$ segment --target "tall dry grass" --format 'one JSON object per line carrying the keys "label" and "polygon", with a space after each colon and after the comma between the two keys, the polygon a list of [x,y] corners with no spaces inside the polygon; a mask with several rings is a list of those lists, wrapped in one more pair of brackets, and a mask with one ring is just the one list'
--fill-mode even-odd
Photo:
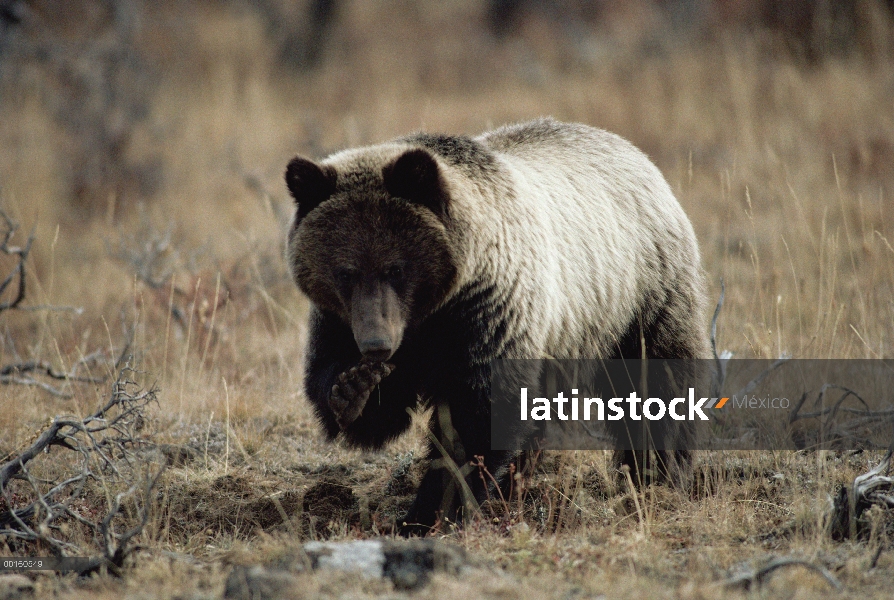
{"label": "tall dry grass", "polygon": [[[145,109],[131,124],[121,164],[153,166],[152,191],[125,186],[85,205],[73,202],[71,165],[84,150],[65,118],[79,107],[57,105],[61,69],[75,68],[102,35],[65,29],[71,63],[52,65],[6,53],[0,114],[0,206],[37,236],[29,267],[27,307],[0,314],[0,366],[31,359],[47,360],[64,371],[97,350],[96,374],[113,377],[111,365],[129,338],[133,365],[161,388],[155,426],[162,441],[187,445],[199,453],[193,463],[172,470],[157,518],[141,542],[149,548],[202,557],[216,567],[288,541],[222,519],[231,497],[214,488],[225,475],[250,484],[243,493],[277,494],[306,489],[313,470],[346,464],[358,489],[381,484],[421,443],[417,431],[382,455],[366,455],[323,443],[301,394],[307,306],[289,280],[281,250],[290,207],[280,174],[295,152],[314,156],[419,130],[473,134],[497,125],[544,115],[600,126],[625,136],[646,151],[663,171],[696,227],[712,300],[725,281],[726,301],[719,323],[718,345],[742,357],[891,357],[894,352],[894,33],[886,12],[875,12],[873,53],[858,52],[807,63],[758,36],[724,28],[705,42],[666,32],[657,16],[569,31],[541,13],[526,17],[516,35],[499,42],[484,29],[483,3],[344,2],[317,70],[294,71],[279,64],[268,25],[258,13],[238,3],[146,3],[132,43],[151,77],[140,93]],[[557,530],[502,535],[472,527],[457,538],[534,586],[576,585],[632,597],[665,589],[664,596],[702,596],[732,565],[770,551],[827,557],[840,553],[843,577],[870,596],[885,594],[881,579],[865,570],[875,546],[835,545],[824,535],[820,515],[830,489],[860,472],[865,460],[781,454],[705,457],[703,467],[712,491],[691,499],[662,488],[647,491],[636,507],[602,455],[571,453],[554,458],[536,489],[577,515]],[[0,455],[22,446],[50,415],[88,413],[107,392],[105,386],[62,383],[63,399],[35,387],[0,386]],[[221,573],[193,578],[186,562],[170,580],[154,554],[142,574],[118,587],[92,589],[98,598],[128,590],[218,589]],[[784,579],[778,594],[794,597],[824,585],[799,572]],[[491,595],[540,593],[511,582],[474,584]],[[184,525],[191,504],[212,503],[206,522]],[[437,581],[431,593],[455,593],[456,582]],[[886,552],[879,563],[888,575],[893,565]],[[344,521],[339,535],[353,535]]]}

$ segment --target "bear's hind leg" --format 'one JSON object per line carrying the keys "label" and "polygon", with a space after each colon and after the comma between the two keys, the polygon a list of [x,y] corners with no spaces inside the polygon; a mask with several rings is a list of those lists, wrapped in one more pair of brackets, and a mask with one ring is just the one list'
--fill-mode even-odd
{"label": "bear's hind leg", "polygon": [[[662,307],[641,318],[634,320],[615,348],[612,358],[636,360],[685,359],[687,363],[674,363],[673,370],[678,371],[671,377],[665,367],[653,364],[648,367],[648,396],[669,399],[679,396],[678,382],[691,378],[698,367],[696,359],[706,357],[707,342],[701,326],[701,305],[695,295],[695,290],[670,290]],[[622,449],[615,453],[618,464],[629,466],[634,484],[645,485],[657,481],[679,481],[691,464],[692,422],[661,421],[654,424],[648,432],[644,432],[639,422],[625,420],[617,423],[613,432]]]}

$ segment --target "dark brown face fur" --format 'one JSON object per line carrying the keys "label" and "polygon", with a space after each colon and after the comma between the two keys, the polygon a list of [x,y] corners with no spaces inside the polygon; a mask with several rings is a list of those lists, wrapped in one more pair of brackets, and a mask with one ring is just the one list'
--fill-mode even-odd
{"label": "dark brown face fur", "polygon": [[299,287],[319,308],[338,315],[351,327],[360,352],[372,360],[386,360],[398,349],[406,332],[427,316],[446,298],[456,279],[456,269],[444,224],[430,209],[408,200],[393,197],[383,190],[379,192],[350,190],[337,193],[306,214],[290,234],[294,277]]}

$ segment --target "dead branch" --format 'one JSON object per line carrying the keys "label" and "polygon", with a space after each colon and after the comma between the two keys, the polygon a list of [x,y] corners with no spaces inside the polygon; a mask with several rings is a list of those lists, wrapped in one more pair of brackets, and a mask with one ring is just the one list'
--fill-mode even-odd
{"label": "dead branch", "polygon": [[[101,384],[108,381],[108,376],[97,377],[80,375],[81,370],[89,370],[90,365],[105,360],[104,351],[98,350],[83,357],[73,364],[69,372],[65,373],[56,369],[49,363],[45,361],[34,360],[17,362],[0,367],[0,385],[18,385],[39,387],[54,396],[66,399],[72,397],[69,393],[37,378],[36,374],[57,381]],[[129,359],[135,330],[134,326],[124,328],[124,344],[109,373],[113,372],[119,372]]]}
{"label": "dead branch", "polygon": [[103,379],[99,378],[79,376],[73,373],[62,373],[56,370],[48,363],[41,361],[27,361],[27,362],[3,366],[0,370],[0,377],[33,372],[37,372],[42,373],[53,379],[60,380],[75,381],[91,383],[102,383]]}
{"label": "dead branch", "polygon": [[793,558],[772,558],[767,564],[758,569],[750,569],[723,582],[725,586],[750,590],[755,583],[759,587],[774,572],[781,568],[793,566],[802,566],[819,574],[836,590],[844,589],[842,585],[824,566],[814,564],[805,560]]}
{"label": "dead branch", "polygon": [[[820,419],[817,431],[822,435],[815,442],[827,444],[831,441],[842,440],[852,440],[862,447],[878,447],[877,442],[871,441],[871,432],[884,431],[894,425],[894,409],[872,410],[862,396],[852,389],[839,385],[826,383],[822,386],[813,403],[813,408],[824,407],[810,412],[801,412],[810,396],[810,392],[804,392],[794,404],[789,414],[789,423],[792,424],[800,420],[811,419]],[[840,396],[828,406],[824,406],[826,397],[833,391],[841,391]],[[849,398],[856,400],[862,407],[853,408],[842,404]]]}
{"label": "dead branch", "polygon": [[889,508],[894,508],[894,477],[883,475],[890,470],[894,445],[892,443],[892,449],[889,449],[880,464],[863,475],[856,477],[853,483],[854,497],[867,499],[871,502],[881,504]]}
{"label": "dead branch", "polygon": [[117,570],[124,566],[124,561],[132,550],[130,543],[133,538],[141,533],[147,524],[150,516],[149,500],[164,470],[163,466],[151,476],[145,479],[143,493],[144,501],[139,509],[140,517],[138,523],[122,533],[115,533],[114,520],[119,514],[123,506],[122,501],[127,498],[133,496],[138,489],[136,485],[132,486],[125,492],[117,494],[111,508],[100,524],[100,530],[104,543],[104,555],[109,564]]}
{"label": "dead branch", "polygon": [[194,272],[200,251],[183,255],[172,240],[173,226],[162,233],[142,214],[142,222],[137,232],[121,235],[116,248],[107,242],[107,251],[110,257],[129,267],[136,278],[151,290],[158,303],[168,309],[175,322],[185,331],[194,326],[200,329],[212,343],[221,335],[211,319],[207,319],[207,312],[213,313],[225,305],[231,294],[228,284],[219,275],[213,298],[202,293],[201,277],[190,275],[191,285],[183,287],[176,284],[175,274],[182,270]]}
{"label": "dead branch", "polygon": [[[72,395],[36,377],[41,376],[58,381],[100,384],[107,381],[108,377],[95,377],[79,375],[79,371],[87,364],[97,359],[99,353],[92,353],[74,364],[68,373],[61,372],[45,361],[32,360],[0,366],[0,384],[7,385],[18,385],[38,387],[57,397],[69,399]],[[130,336],[127,336],[127,341],[121,354],[114,365],[117,371],[123,363],[130,346]]]}
{"label": "dead branch", "polygon": [[[173,227],[169,227],[163,234],[150,225],[144,216],[142,225],[138,231],[127,236],[121,235],[118,243],[118,247],[114,249],[107,243],[107,251],[111,257],[132,267],[135,277],[152,289],[162,289],[171,278],[180,259],[179,253],[172,242]],[[175,288],[176,293],[186,295],[186,291]]]}
{"label": "dead branch", "polygon": [[[133,550],[132,541],[143,529],[148,521],[152,495],[163,470],[164,460],[159,467],[143,450],[154,447],[146,430],[148,404],[156,401],[157,389],[141,390],[131,378],[135,372],[126,366],[121,370],[108,399],[94,412],[82,418],[60,416],[52,419],[47,427],[30,444],[0,466],[0,535],[24,544],[39,543],[57,556],[100,554],[85,567],[89,572],[105,564],[113,573],[122,567],[125,559]],[[48,449],[58,446],[74,453],[74,458],[63,462],[44,458]],[[61,526],[67,522],[93,540],[92,548],[64,533],[71,528]],[[136,512],[136,523],[120,532],[117,523],[126,521]],[[95,481],[101,485],[102,493],[93,493],[91,486]],[[124,511],[125,506],[135,506],[135,511]],[[42,479],[37,472],[48,473]]]}
{"label": "dead branch", "polygon": [[0,312],[17,307],[25,297],[26,283],[26,275],[25,264],[34,240],[34,231],[30,233],[24,246],[10,246],[11,242],[19,225],[8,216],[4,210],[0,208],[0,217],[4,221],[5,229],[2,234],[3,239],[0,245],[0,251],[9,256],[17,256],[16,265],[0,284],[0,297],[14,280],[18,279],[18,289],[12,300],[0,303]]}
{"label": "dead branch", "polygon": [[[732,357],[732,352],[725,350],[719,354],[717,353],[716,337],[717,321],[725,300],[725,286],[721,277],[721,292],[713,314],[710,330],[710,340],[712,355],[715,365],[715,370],[712,376],[712,395],[720,397],[726,377],[726,367],[725,362]],[[750,393],[771,373],[788,361],[792,357],[787,353],[782,353],[780,357],[761,373],[742,388],[735,395],[740,397]]]}
{"label": "dead branch", "polygon": [[894,455],[894,443],[893,441],[879,464],[862,475],[856,477],[850,486],[841,486],[834,500],[829,518],[829,528],[833,539],[853,539],[868,534],[868,526],[864,514],[874,505],[886,510],[894,509],[894,477],[887,475],[891,468]]}
{"label": "dead branch", "polygon": [[[21,385],[38,387],[55,396],[62,398],[71,398],[70,394],[63,390],[37,378],[37,375],[58,381],[92,383],[104,383],[108,378],[86,377],[78,374],[78,370],[97,357],[98,353],[94,353],[74,363],[70,372],[64,373],[53,368],[48,362],[37,360],[26,361],[0,366],[0,385]],[[80,313],[83,309],[73,307],[39,306],[24,307],[20,306],[26,295],[26,278],[25,265],[35,237],[32,231],[23,247],[10,245],[19,225],[9,217],[4,210],[0,207],[0,218],[4,222],[5,228],[1,233],[0,252],[18,257],[16,265],[0,284],[0,298],[16,278],[18,278],[18,288],[12,300],[0,303],[0,312],[14,308],[29,310],[62,310]],[[126,336],[127,342],[121,355],[115,365],[115,371],[119,370],[126,355],[129,351],[132,332]]]}
{"label": "dead branch", "polygon": [[[108,401],[94,413],[79,421],[64,417],[58,417],[52,420],[50,426],[28,447],[11,460],[0,466],[0,488],[4,487],[15,476],[40,452],[54,445],[58,445],[84,453],[92,451],[101,453],[104,448],[117,446],[120,450],[140,444],[136,431],[142,428],[145,422],[145,409],[149,403],[156,402],[157,391],[154,387],[147,391],[140,391],[134,394],[128,390],[137,384],[127,378],[133,370],[126,367],[121,371]],[[90,439],[91,445],[86,446],[76,436],[80,433],[85,433]],[[104,434],[102,439],[96,436]]]}
{"label": "dead branch", "polygon": [[860,395],[851,389],[841,386],[827,383],[822,386],[813,405],[816,406],[822,406],[827,390],[840,390],[844,392],[835,403],[831,406],[816,412],[801,414],[798,413],[808,397],[807,393],[803,394],[790,413],[790,423],[800,419],[815,418],[830,415],[830,419],[835,416],[844,401],[851,395],[862,404],[867,409],[864,411],[855,411],[852,409],[844,409],[844,411],[859,414],[873,415],[877,411],[871,411],[868,405]]}

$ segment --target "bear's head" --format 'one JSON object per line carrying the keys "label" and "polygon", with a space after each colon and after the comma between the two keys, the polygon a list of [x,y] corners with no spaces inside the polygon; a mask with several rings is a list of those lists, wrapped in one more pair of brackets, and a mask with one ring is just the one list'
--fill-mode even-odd
{"label": "bear's head", "polygon": [[411,149],[372,171],[343,173],[334,167],[298,157],[289,162],[285,176],[288,188],[296,203],[296,213],[289,236],[289,257],[294,278],[298,286],[319,309],[338,315],[351,329],[360,352],[369,360],[384,361],[392,356],[405,336],[448,297],[457,280],[457,260],[448,233],[449,195],[437,160],[425,149]]}

